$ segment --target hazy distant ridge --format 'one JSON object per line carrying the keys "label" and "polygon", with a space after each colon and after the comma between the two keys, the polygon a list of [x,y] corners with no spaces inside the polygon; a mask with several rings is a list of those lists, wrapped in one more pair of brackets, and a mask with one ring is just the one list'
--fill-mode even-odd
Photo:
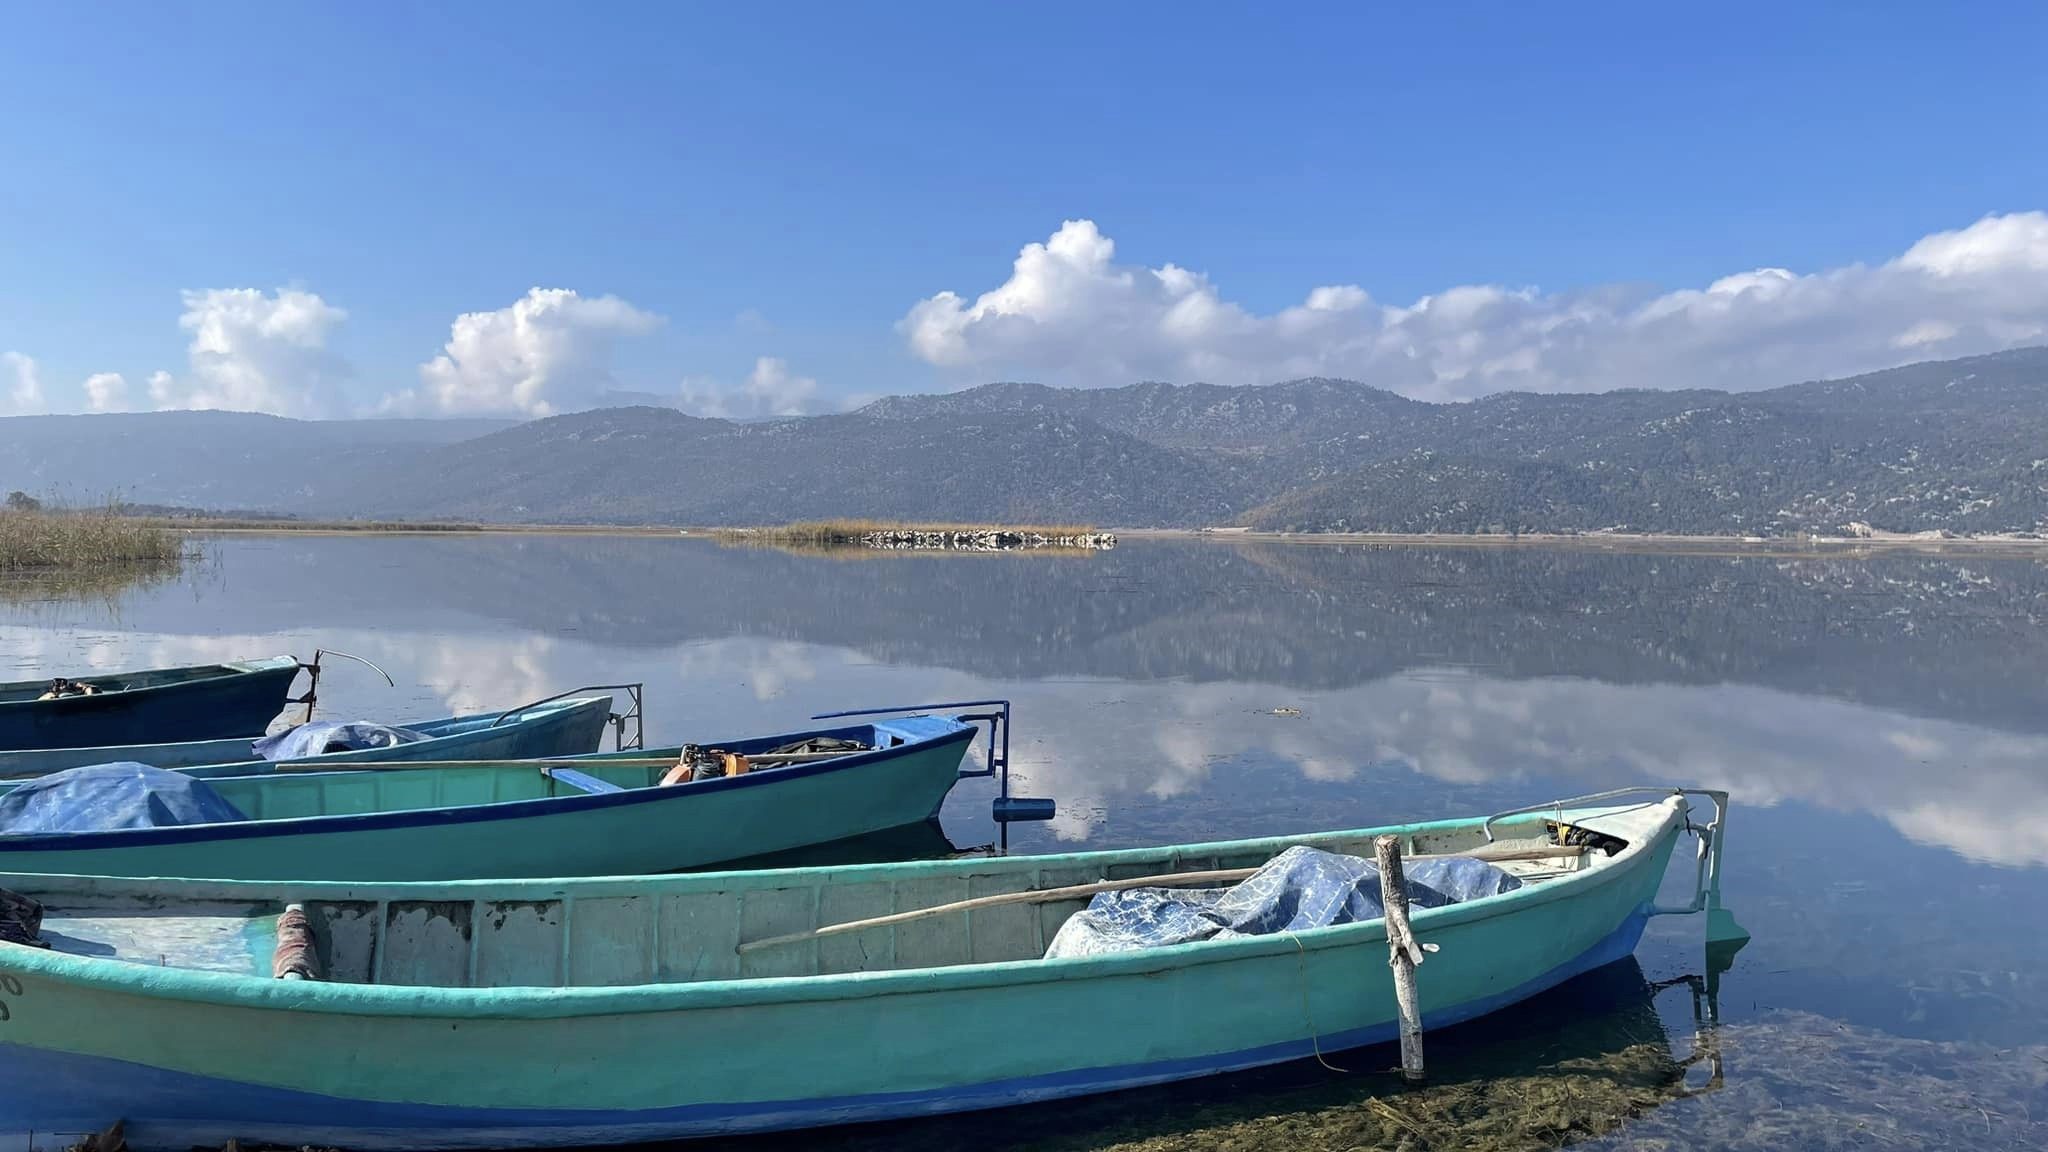
{"label": "hazy distant ridge", "polygon": [[540,522],[752,523],[837,515],[988,520],[1051,519],[1114,526],[1249,524],[1278,529],[1425,532],[1618,530],[1724,534],[1834,533],[1853,521],[1890,531],[2048,532],[2048,348],[2024,350],[1756,392],[1634,390],[1590,395],[1504,394],[1465,404],[1426,404],[1353,382],[1315,378],[1251,388],[1147,383],[1097,391],[1003,382],[951,394],[886,397],[852,414],[752,423],[702,419],[660,407],[606,408],[517,425],[485,421],[361,421],[310,423],[236,413],[0,419],[0,488],[124,494],[137,501],[275,510],[318,516],[453,518]]}

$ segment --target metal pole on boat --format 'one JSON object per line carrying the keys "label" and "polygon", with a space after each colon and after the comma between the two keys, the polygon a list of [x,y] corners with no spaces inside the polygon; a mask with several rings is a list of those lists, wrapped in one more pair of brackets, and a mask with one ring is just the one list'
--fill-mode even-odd
{"label": "metal pole on boat", "polygon": [[1421,1018],[1415,970],[1425,955],[1411,933],[1399,838],[1386,834],[1375,839],[1375,856],[1381,883],[1385,922],[1399,1018],[1399,1036],[1403,1081],[1420,1084],[1425,1078]]}

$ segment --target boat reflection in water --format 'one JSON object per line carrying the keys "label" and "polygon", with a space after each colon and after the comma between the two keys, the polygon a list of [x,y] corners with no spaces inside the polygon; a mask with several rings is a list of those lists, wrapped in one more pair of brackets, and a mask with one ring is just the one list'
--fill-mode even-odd
{"label": "boat reflection in water", "polygon": [[[1397,1052],[1390,1044],[1252,1072],[995,1112],[736,1139],[689,1142],[691,1152],[874,1152],[1141,1146],[1151,1152],[1216,1148],[1291,1152],[1310,1147],[1558,1148],[1611,1134],[1662,1106],[1719,1091],[1727,1074],[1717,1031],[1723,954],[1699,971],[1651,982],[1634,956],[1597,969],[1548,993],[1466,1025],[1428,1034],[1429,1080],[1421,1089],[1401,1088]],[[1666,1026],[1690,1012],[1690,1026]]]}
{"label": "boat reflection in water", "polygon": [[995,845],[958,846],[949,838],[937,818],[863,835],[681,871],[741,871],[807,867],[819,867],[943,859],[973,855],[989,856],[997,853]]}

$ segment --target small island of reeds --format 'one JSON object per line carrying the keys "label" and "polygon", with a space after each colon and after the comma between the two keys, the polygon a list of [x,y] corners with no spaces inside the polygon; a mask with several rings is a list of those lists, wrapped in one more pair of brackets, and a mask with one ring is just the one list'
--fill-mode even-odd
{"label": "small island of reeds", "polygon": [[1087,526],[1034,524],[1008,525],[949,523],[909,523],[859,519],[832,519],[763,527],[714,529],[713,535],[724,543],[799,549],[864,549],[888,551],[934,551],[995,552],[1033,550],[1094,551],[1114,548],[1115,536]]}
{"label": "small island of reeds", "polygon": [[174,568],[187,558],[189,548],[185,536],[159,522],[123,514],[114,506],[83,509],[52,509],[18,491],[0,505],[0,574],[67,573],[117,569],[143,571]]}

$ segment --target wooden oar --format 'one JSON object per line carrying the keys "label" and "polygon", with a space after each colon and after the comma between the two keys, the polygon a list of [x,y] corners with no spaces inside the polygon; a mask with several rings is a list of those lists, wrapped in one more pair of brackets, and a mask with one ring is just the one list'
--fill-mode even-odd
{"label": "wooden oar", "polygon": [[[422,768],[486,767],[512,769],[530,769],[542,767],[564,767],[584,769],[596,767],[673,767],[680,761],[677,757],[649,757],[645,758],[500,760],[435,760],[387,762],[309,761],[278,764],[271,773],[339,771],[392,771]],[[852,751],[746,755],[749,764],[784,764],[864,754]]]}
{"label": "wooden oar", "polygon": [[[1258,871],[1258,867],[1235,869],[1174,873],[1089,883],[1056,888],[997,894],[866,919],[829,925],[807,931],[741,943],[737,949],[739,953],[908,922],[943,914],[972,911],[1004,905],[1054,902],[1132,888],[1190,884],[1214,884],[1239,882]],[[1582,846],[1558,846],[1541,848],[1407,856],[1407,862],[1460,858],[1494,862],[1532,860],[1582,856],[1585,850]]]}

